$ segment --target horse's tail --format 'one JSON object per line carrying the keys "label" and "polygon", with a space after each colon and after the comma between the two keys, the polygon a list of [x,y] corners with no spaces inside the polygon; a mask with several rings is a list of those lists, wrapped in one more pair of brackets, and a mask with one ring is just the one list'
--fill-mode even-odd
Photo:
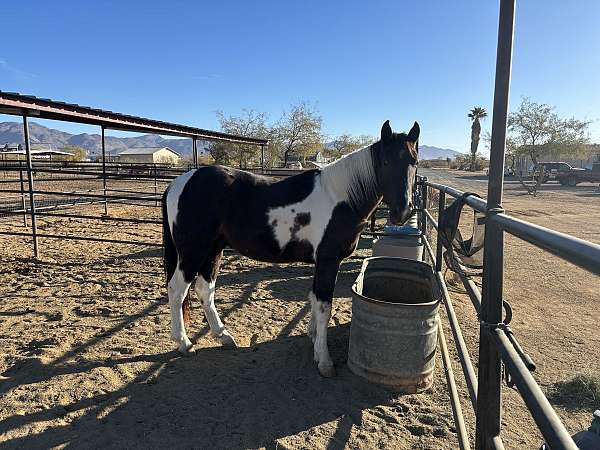
{"label": "horse's tail", "polygon": [[[167,203],[167,197],[169,189],[167,188],[163,194],[162,199],[162,213],[163,235],[163,258],[167,287],[167,291],[169,281],[174,274],[177,267],[178,258],[177,251],[171,233],[168,216]],[[182,304],[182,311],[185,325],[188,325],[190,320],[190,294],[189,292]]]}

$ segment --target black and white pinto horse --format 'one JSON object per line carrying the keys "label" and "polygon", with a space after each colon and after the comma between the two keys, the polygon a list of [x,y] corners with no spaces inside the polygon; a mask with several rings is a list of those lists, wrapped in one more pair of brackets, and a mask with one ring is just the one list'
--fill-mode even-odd
{"label": "black and white pinto horse", "polygon": [[416,122],[408,134],[393,133],[387,120],[381,130],[381,139],[368,147],[358,150],[320,169],[307,171],[280,181],[223,166],[208,166],[187,172],[174,180],[163,196],[163,230],[165,266],[171,315],[171,335],[181,353],[188,353],[192,347],[185,330],[189,307],[186,297],[192,283],[202,306],[211,331],[226,346],[236,346],[235,341],[220,319],[214,303],[215,283],[223,248],[229,246],[248,258],[274,263],[302,262],[315,264],[313,287],[309,294],[311,313],[308,333],[314,344],[314,358],[323,377],[336,375],[327,344],[327,330],[338,269],[342,260],[352,254],[371,214],[382,200],[390,207],[390,218],[393,223],[403,223],[409,217],[417,162],[419,126]]}

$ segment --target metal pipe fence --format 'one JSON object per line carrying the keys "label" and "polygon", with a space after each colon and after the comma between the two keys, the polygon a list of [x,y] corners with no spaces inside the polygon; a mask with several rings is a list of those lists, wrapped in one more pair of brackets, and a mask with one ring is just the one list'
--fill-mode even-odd
{"label": "metal pipe fence", "polygon": [[[535,367],[502,317],[493,321],[484,318],[482,312],[482,295],[478,287],[467,274],[458,273],[480,321],[479,346],[491,343],[518,390],[542,434],[552,449],[577,449],[573,441],[530,372]],[[444,250],[438,233],[436,253],[432,251],[427,224],[437,230],[439,217],[445,209],[446,195],[455,198],[462,196],[463,192],[450,187],[430,182],[425,177],[418,180],[419,196],[422,200],[420,207],[421,221],[420,225],[426,250],[435,268],[437,281],[443,293],[443,300],[470,398],[474,409],[478,426],[483,422],[495,420],[496,411],[485,408],[485,389],[477,378],[443,275],[442,255]],[[507,232],[515,236],[595,274],[600,274],[600,245],[589,242],[511,217],[504,213],[489,212],[486,200],[472,196],[466,198],[466,204],[476,211],[486,212],[486,235],[492,222],[500,234]],[[481,438],[483,445],[476,444],[476,448],[503,448],[499,430],[488,429]],[[495,241],[486,240],[486,250],[502,260],[504,251],[503,238]],[[431,212],[432,208],[426,201],[438,193],[437,219]],[[496,370],[492,377],[502,380],[502,364],[486,370]],[[484,260],[484,273],[489,270],[490,260]],[[496,299],[501,305],[505,302],[500,294]],[[482,369],[480,360],[478,377],[481,381]],[[502,283],[501,277],[488,282]],[[501,288],[496,288],[496,292],[501,292]]]}
{"label": "metal pipe fence", "polygon": [[[120,239],[108,239],[85,236],[63,235],[47,233],[38,233],[36,218],[67,218],[85,220],[95,220],[108,223],[112,222],[159,225],[161,220],[117,217],[111,216],[108,205],[124,205],[145,208],[159,208],[161,204],[161,196],[166,184],[198,163],[185,167],[172,167],[168,165],[156,163],[122,163],[107,161],[105,156],[100,162],[52,161],[36,161],[35,167],[31,158],[24,161],[0,160],[0,171],[6,174],[15,173],[14,178],[1,180],[5,188],[0,188],[0,193],[9,195],[0,200],[0,220],[22,215],[23,219],[23,227],[30,231],[21,231],[1,230],[0,235],[29,236],[33,239],[34,257],[38,257],[40,253],[39,239],[60,239],[60,235],[69,240],[93,241],[120,244],[159,246],[158,242]],[[276,178],[287,177],[301,172],[302,170],[250,168],[254,172],[263,174]],[[96,214],[71,212],[74,208],[101,204],[104,213]],[[56,189],[57,183],[71,183],[75,186],[87,187],[99,182],[102,186],[97,186],[86,189],[74,189],[62,190]],[[28,124],[26,114],[24,120],[24,128],[27,137]],[[28,183],[25,188],[25,177]],[[104,140],[104,132],[100,135]]]}
{"label": "metal pipe fence", "polygon": [[[50,101],[32,98],[16,98],[12,95],[2,94],[11,98],[1,99],[14,115],[22,115],[25,138],[26,161],[1,161],[0,168],[5,173],[18,172],[19,189],[4,189],[0,192],[14,194],[19,202],[4,209],[0,203],[0,216],[22,214],[24,227],[30,226],[30,232],[0,231],[0,235],[32,237],[35,258],[39,253],[38,238],[68,239],[161,247],[160,243],[44,233],[37,233],[36,217],[58,217],[138,223],[159,224],[161,220],[110,217],[108,204],[123,204],[155,208],[160,206],[158,182],[167,182],[198,164],[196,140],[206,138],[259,145],[261,149],[261,167],[248,170],[275,177],[285,177],[298,172],[290,169],[266,169],[264,165],[264,147],[269,141],[231,136],[183,126],[129,117],[124,121],[122,115],[69,105],[75,112],[71,113]],[[504,449],[500,435],[502,363],[510,375],[542,434],[553,450],[577,448],[529,371],[531,366],[514,335],[503,321],[503,294],[504,234],[508,233],[589,271],[600,276],[600,246],[507,216],[502,209],[503,176],[515,9],[515,0],[500,0],[489,180],[487,201],[471,196],[466,199],[467,206],[486,215],[486,228],[482,293],[472,280],[464,274],[459,275],[479,318],[479,360],[477,378],[443,276],[443,247],[438,236],[435,252],[428,239],[431,229],[438,227],[430,204],[438,194],[437,220],[444,210],[447,196],[456,198],[464,193],[456,189],[422,179],[418,183],[420,203],[420,225],[427,254],[436,271],[436,280],[442,287],[444,304],[476,417],[475,448],[480,449]],[[103,158],[100,162],[74,162],[68,161],[38,162],[33,166],[29,144],[28,115],[30,111],[49,119],[77,121],[101,126]],[[172,134],[193,139],[193,164],[186,168],[175,168],[157,164],[143,165],[108,161],[106,156],[104,128]],[[461,449],[470,447],[445,339],[442,329],[439,339]],[[65,192],[34,189],[34,182],[67,180],[70,175],[72,181],[91,180],[76,177],[91,177],[102,182],[101,194],[89,192]],[[114,195],[109,192],[124,194],[123,189],[112,189],[108,182],[125,181],[129,183],[153,183],[150,192],[133,195]],[[57,213],[58,209],[97,203],[104,204],[104,215]],[[386,235],[375,230],[377,216],[372,214],[370,236]],[[40,196],[60,198],[48,204]],[[40,179],[39,174],[47,174],[49,179]],[[27,174],[27,189],[23,173]]]}

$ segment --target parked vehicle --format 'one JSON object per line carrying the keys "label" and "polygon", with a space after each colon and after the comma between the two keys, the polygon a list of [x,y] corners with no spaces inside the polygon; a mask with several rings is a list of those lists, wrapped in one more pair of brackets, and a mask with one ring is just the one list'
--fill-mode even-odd
{"label": "parked vehicle", "polygon": [[539,165],[543,167],[544,173],[544,178],[542,179],[542,183],[545,183],[549,181],[553,181],[557,180],[558,173],[559,173],[571,170],[573,168],[569,164],[562,162],[544,162]]}
{"label": "parked vehicle", "polygon": [[[505,167],[504,170],[504,175],[505,177],[510,176],[514,176],[515,174],[514,170],[510,167]],[[486,168],[485,171],[486,176],[489,176],[489,168]]]}
{"label": "parked vehicle", "polygon": [[593,164],[591,168],[581,169],[583,168],[570,168],[570,170],[562,171],[557,174],[557,179],[561,185],[570,186],[575,186],[579,183],[585,182],[600,183],[600,162],[598,162]]}
{"label": "parked vehicle", "polygon": [[546,183],[549,181],[558,181],[557,175],[562,172],[571,170],[572,168],[568,163],[562,162],[542,162],[537,165],[538,166],[530,165],[527,172],[529,176],[533,176],[537,177],[541,172],[542,176],[541,183]]}

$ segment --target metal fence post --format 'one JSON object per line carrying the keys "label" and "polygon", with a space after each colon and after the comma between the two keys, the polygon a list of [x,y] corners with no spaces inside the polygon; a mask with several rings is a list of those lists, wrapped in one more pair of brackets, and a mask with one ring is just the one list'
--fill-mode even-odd
{"label": "metal fence post", "polygon": [[479,354],[476,439],[476,449],[496,448],[499,439],[501,424],[501,392],[502,370],[500,355],[488,331],[488,325],[502,322],[503,288],[503,236],[503,230],[489,219],[492,215],[502,212],[503,179],[510,80],[514,22],[515,0],[501,0],[500,6],[492,131],[488,188],[484,256],[484,272],[483,276]]}
{"label": "metal fence post", "polygon": [[194,168],[198,168],[198,163],[197,146],[197,142],[196,137],[193,137],[192,142],[193,140],[193,142],[192,163]]}
{"label": "metal fence post", "polygon": [[32,165],[29,130],[27,114],[27,111],[23,110],[23,125],[26,154],[26,159],[28,178],[28,189],[29,193],[31,217],[34,257],[38,259],[39,254],[36,217],[34,193],[34,189]]}
{"label": "metal fence post", "polygon": [[422,211],[420,213],[420,225],[422,236],[425,237],[427,236],[427,216],[424,211],[427,209],[428,203],[428,188],[427,184],[428,178],[426,177],[421,177],[421,203],[422,201],[421,207]]}
{"label": "metal fence post", "polygon": [[[157,170],[156,163],[154,163],[154,191],[155,199],[157,196]],[[155,206],[158,206],[158,201],[156,198]]]}
{"label": "metal fence post", "polygon": [[21,167],[21,162],[19,159],[19,171],[20,185],[21,195],[23,214],[23,223],[24,227],[28,227],[27,218],[27,213],[25,195],[24,182],[23,171]]}
{"label": "metal fence post", "polygon": [[440,219],[442,215],[445,208],[445,203],[446,195],[444,191],[439,191],[438,214],[438,225],[437,238],[436,261],[436,271],[442,271],[443,262],[442,260],[443,246],[441,238],[439,229]]}
{"label": "metal fence post", "polygon": [[107,197],[106,199],[107,191],[106,165],[105,135],[105,130],[104,126],[101,126],[101,140],[102,162],[102,174],[103,184],[104,206],[104,215],[108,215],[107,204]]}

